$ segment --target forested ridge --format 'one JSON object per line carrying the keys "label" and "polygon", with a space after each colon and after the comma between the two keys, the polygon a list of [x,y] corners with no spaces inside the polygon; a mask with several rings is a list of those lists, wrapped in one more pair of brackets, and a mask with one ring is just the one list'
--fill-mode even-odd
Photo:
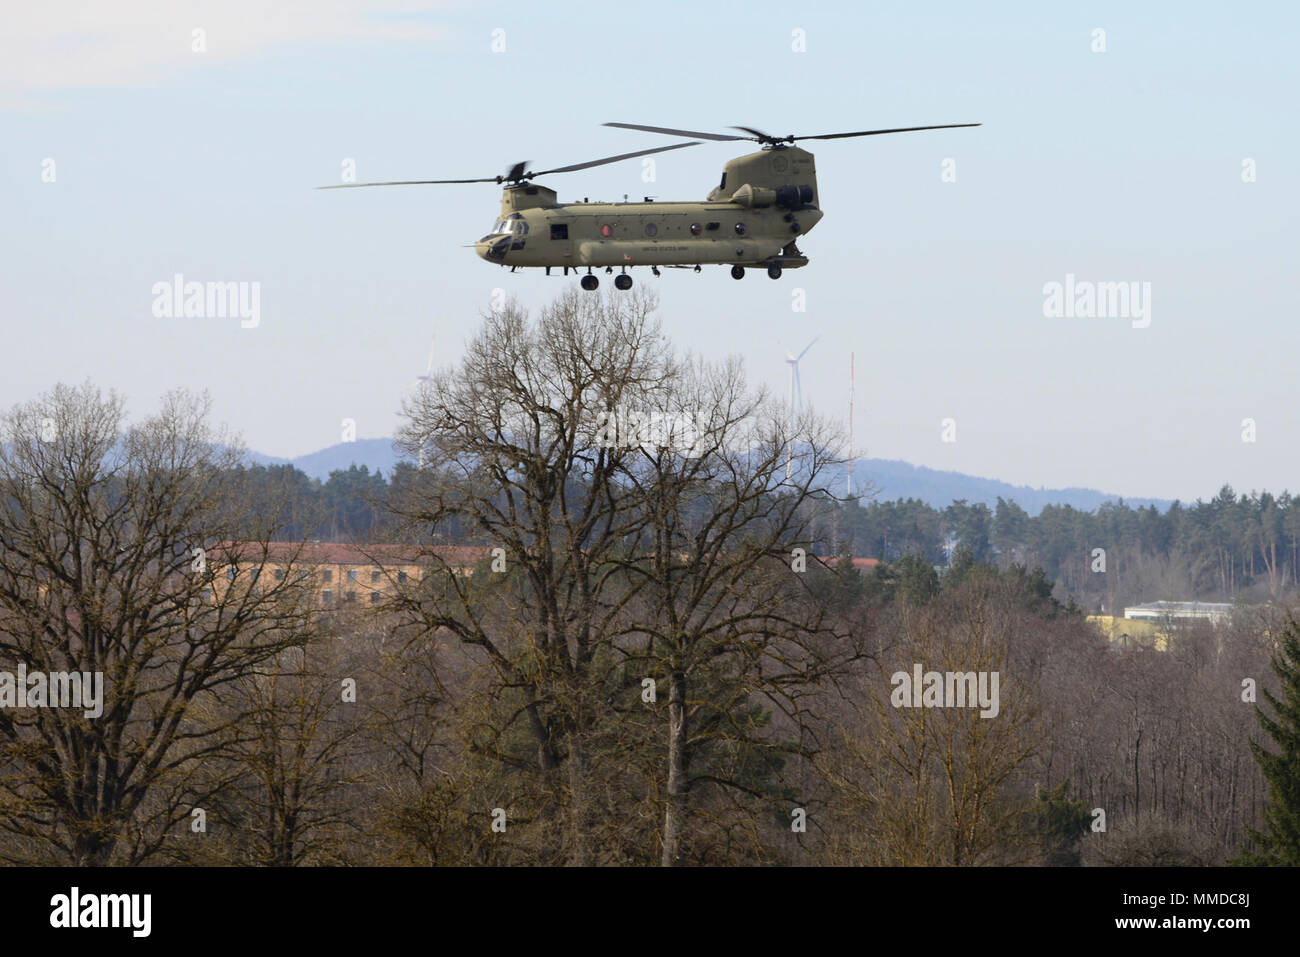
{"label": "forested ridge", "polygon": [[[1287,492],[1238,494],[1226,484],[1213,499],[1189,504],[1175,502],[1166,510],[1107,502],[1093,512],[1050,504],[1032,516],[1014,502],[999,498],[995,507],[958,500],[942,510],[915,499],[888,501],[836,501],[812,530],[818,553],[873,558],[889,563],[916,554],[935,566],[946,566],[959,546],[977,561],[1007,568],[1014,564],[1040,569],[1066,595],[1090,611],[1122,613],[1123,605],[1155,600],[1273,601],[1300,587],[1300,499]],[[254,466],[246,470],[250,487],[286,497],[286,535],[330,541],[363,543],[400,540],[403,534],[389,519],[388,505],[416,471],[411,463],[401,462],[389,478],[362,465],[332,472],[325,483],[308,477],[291,465]],[[1095,549],[1104,549],[1104,565],[1100,571]],[[467,529],[467,544],[477,543]]]}

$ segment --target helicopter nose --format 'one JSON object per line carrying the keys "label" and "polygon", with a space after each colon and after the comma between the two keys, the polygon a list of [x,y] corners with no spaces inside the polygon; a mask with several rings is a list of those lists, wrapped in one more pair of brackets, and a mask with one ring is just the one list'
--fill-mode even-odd
{"label": "helicopter nose", "polygon": [[487,261],[499,263],[504,262],[511,239],[510,235],[502,236],[489,235],[482,238],[474,244],[477,254]]}

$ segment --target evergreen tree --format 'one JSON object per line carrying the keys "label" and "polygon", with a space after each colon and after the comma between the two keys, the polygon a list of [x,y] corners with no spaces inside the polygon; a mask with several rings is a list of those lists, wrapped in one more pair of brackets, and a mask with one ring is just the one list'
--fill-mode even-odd
{"label": "evergreen tree", "polygon": [[1263,812],[1265,827],[1264,831],[1250,830],[1251,836],[1259,848],[1258,853],[1245,855],[1243,863],[1294,866],[1300,863],[1300,623],[1291,618],[1282,634],[1279,653],[1273,657],[1272,666],[1282,685],[1280,698],[1262,688],[1263,697],[1275,713],[1272,718],[1257,706],[1256,718],[1278,748],[1276,754],[1253,740],[1250,747],[1270,788],[1269,796]]}
{"label": "evergreen tree", "polygon": [[1034,828],[1038,836],[1044,864],[1048,866],[1081,866],[1079,840],[1089,829],[1092,818],[1084,801],[1067,797],[1067,781],[1053,788],[1040,791],[1034,811]]}

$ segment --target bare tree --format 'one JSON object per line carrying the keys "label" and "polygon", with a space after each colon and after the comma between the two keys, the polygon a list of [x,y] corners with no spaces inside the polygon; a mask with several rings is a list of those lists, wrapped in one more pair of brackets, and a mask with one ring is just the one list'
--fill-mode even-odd
{"label": "bare tree", "polygon": [[[667,867],[682,863],[691,813],[707,807],[706,799],[752,798],[748,821],[772,814],[771,802],[783,794],[774,779],[786,756],[806,751],[813,724],[806,702],[817,685],[857,653],[850,635],[833,630],[825,608],[806,587],[810,562],[817,568],[810,538],[819,503],[827,502],[826,476],[838,441],[831,427],[807,412],[792,422],[790,412],[747,384],[738,360],[718,364],[682,363],[673,378],[640,399],[652,417],[678,426],[679,435],[665,434],[635,445],[637,454],[623,462],[628,494],[636,497],[647,518],[640,550],[625,560],[631,596],[621,647],[632,669],[666,685],[667,696],[660,784],[665,798],[659,862]],[[768,712],[776,709],[782,716],[778,736],[769,725]],[[764,845],[757,840],[747,849],[763,856]]]}
{"label": "bare tree", "polygon": [[307,614],[299,598],[304,586],[292,560],[267,560],[269,529],[235,544],[237,534],[249,532],[238,485],[238,447],[208,423],[209,401],[183,393],[168,394],[156,414],[128,427],[122,399],[86,386],[62,386],[0,418],[0,655],[29,675],[76,674],[103,685],[102,714],[82,707],[0,708],[0,828],[15,839],[1,854],[8,860],[94,864],[139,862],[157,852],[170,830],[188,823],[187,780],[241,716],[211,722],[203,707],[212,696],[302,640]]}
{"label": "bare tree", "polygon": [[[442,629],[485,654],[498,680],[490,694],[502,696],[501,720],[475,745],[505,762],[564,776],[562,799],[566,814],[564,859],[575,864],[593,863],[588,735],[602,706],[598,666],[611,634],[604,624],[617,607],[613,592],[620,559],[631,549],[645,517],[619,486],[621,459],[630,453],[592,441],[601,413],[620,406],[626,395],[651,388],[671,372],[662,339],[651,316],[656,301],[642,294],[607,299],[570,292],[548,307],[534,324],[514,302],[489,315],[459,369],[441,375],[410,404],[399,440],[412,457],[425,463],[424,477],[396,507],[408,528],[423,530],[429,542],[452,527],[461,527],[478,542],[500,549],[497,572],[468,577],[435,558],[432,570],[402,604],[420,641]],[[531,758],[519,753],[515,729],[522,724],[531,743]]]}

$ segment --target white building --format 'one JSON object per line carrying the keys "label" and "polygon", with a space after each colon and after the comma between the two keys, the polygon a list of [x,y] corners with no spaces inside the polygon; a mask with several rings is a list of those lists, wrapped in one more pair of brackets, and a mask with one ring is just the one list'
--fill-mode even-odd
{"label": "white building", "polygon": [[1157,621],[1168,619],[1180,620],[1203,619],[1217,622],[1226,619],[1230,614],[1233,607],[1232,603],[1220,603],[1173,601],[1157,601],[1124,608],[1124,617],[1128,619]]}

